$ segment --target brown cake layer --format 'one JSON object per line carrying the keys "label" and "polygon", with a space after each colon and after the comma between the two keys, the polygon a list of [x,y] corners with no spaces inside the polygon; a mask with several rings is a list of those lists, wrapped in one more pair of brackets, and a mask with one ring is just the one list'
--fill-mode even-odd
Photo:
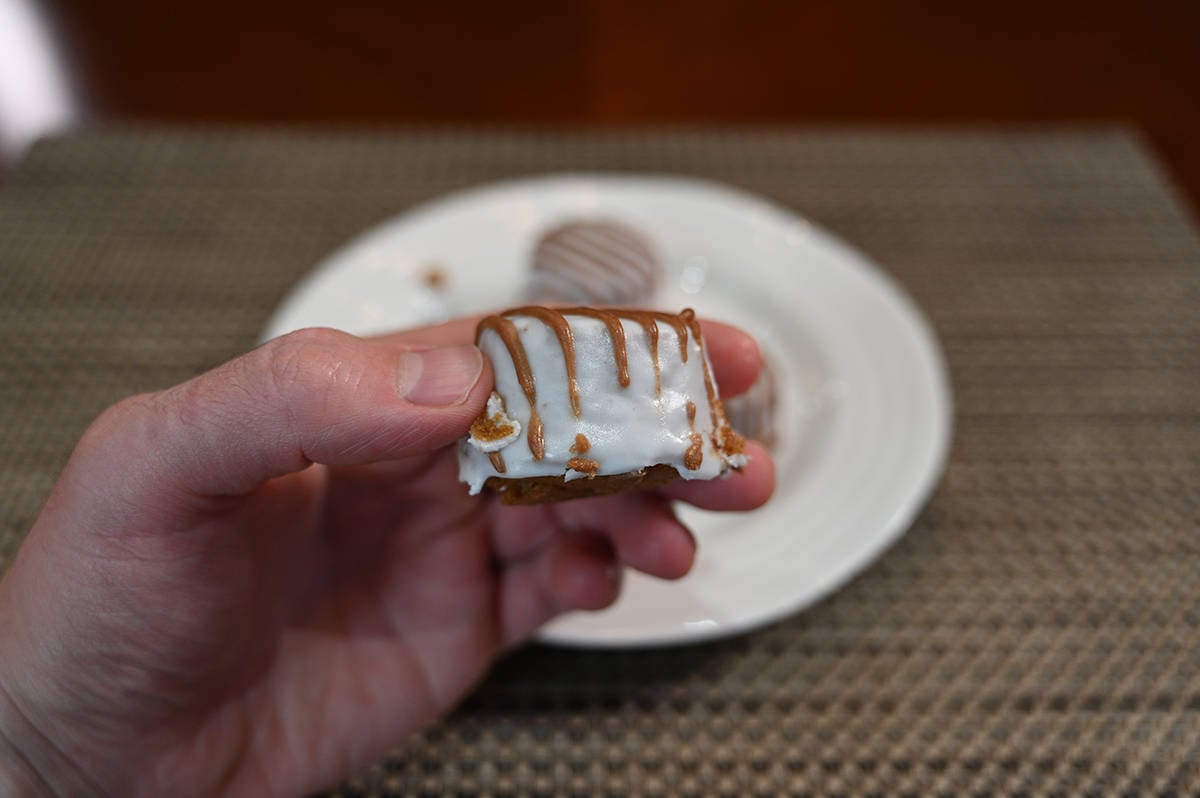
{"label": "brown cake layer", "polygon": [[568,482],[561,476],[544,476],[515,479],[492,477],[485,482],[485,487],[496,492],[504,504],[533,504],[554,502],[656,487],[678,479],[680,474],[670,465],[658,464],[636,472],[576,479]]}

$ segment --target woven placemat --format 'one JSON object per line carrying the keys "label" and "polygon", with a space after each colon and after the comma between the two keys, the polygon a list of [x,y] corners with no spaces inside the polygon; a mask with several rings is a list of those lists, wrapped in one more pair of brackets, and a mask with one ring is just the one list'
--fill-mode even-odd
{"label": "woven placemat", "polygon": [[761,795],[1200,794],[1200,245],[1181,206],[1136,138],[1115,130],[965,134],[777,131],[732,133],[319,135],[114,129],[42,142],[9,176],[0,193],[0,557],[10,555],[32,521],[80,431],[101,408],[127,394],[170,385],[251,347],[274,304],[323,255],[366,226],[442,192],[496,178],[565,169],[673,172],[719,179],[780,201],[860,246],[902,282],[930,316],[947,352],[957,401],[956,440],[944,482],[910,533],[872,568],[838,594],[798,617],[728,642],[671,650],[596,653],[531,647],[509,658],[455,715],[339,788],[336,795],[465,794]]}

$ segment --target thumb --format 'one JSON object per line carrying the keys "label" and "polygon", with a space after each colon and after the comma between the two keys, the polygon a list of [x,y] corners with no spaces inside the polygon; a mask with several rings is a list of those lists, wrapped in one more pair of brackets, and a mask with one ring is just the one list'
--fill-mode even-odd
{"label": "thumb", "polygon": [[307,329],[277,338],[249,353],[172,389],[121,403],[102,416],[85,437],[74,459],[117,458],[136,473],[123,475],[147,487],[175,487],[196,496],[226,496],[247,493],[270,478],[302,470],[312,463],[347,465],[393,460],[442,448],[464,434],[483,407],[492,387],[491,369],[478,349],[467,344],[436,347],[363,339],[330,329]]}

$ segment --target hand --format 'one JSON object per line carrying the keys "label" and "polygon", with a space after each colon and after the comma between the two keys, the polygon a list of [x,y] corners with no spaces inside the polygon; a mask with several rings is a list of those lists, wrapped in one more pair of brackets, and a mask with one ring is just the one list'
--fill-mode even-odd
{"label": "hand", "polygon": [[[488,495],[469,497],[457,478],[453,445],[479,413],[492,389],[491,368],[471,342],[474,324],[466,320],[372,340],[322,329],[292,333],[171,390],[131,398],[107,410],[86,432],[0,587],[0,755],[49,792],[93,795],[293,795],[333,783],[452,709],[498,656],[564,610],[603,608],[617,597],[621,563],[663,578],[679,578],[691,567],[695,542],[671,511],[671,497],[714,509],[746,510],[765,502],[774,484],[770,455],[750,443],[751,465],[741,474],[711,483],[676,482],[667,489],[531,507],[507,507]],[[704,328],[719,385],[730,394],[746,389],[761,365],[755,343],[733,328],[708,323]]]}

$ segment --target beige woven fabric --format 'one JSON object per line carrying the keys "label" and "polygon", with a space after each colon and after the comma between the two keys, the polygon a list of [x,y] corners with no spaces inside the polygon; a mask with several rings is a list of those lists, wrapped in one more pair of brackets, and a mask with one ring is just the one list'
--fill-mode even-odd
{"label": "beige woven fabric", "polygon": [[595,653],[529,648],[505,662],[458,713],[333,794],[960,795],[1200,795],[1200,242],[1155,165],[1135,138],[1109,130],[968,134],[833,132],[662,133],[593,135],[435,133],[396,136],[116,130],[78,134],[40,144],[0,190],[0,556],[12,554],[83,427],[106,403],[181,380],[251,346],[273,305],[318,258],[362,228],[441,192],[496,178],[565,169],[677,172],[722,180],[781,201],[860,246],[900,280],[929,314],[946,348],[957,400],[956,439],[944,484],[908,535],[851,586],[799,617],[729,642],[674,650]]}

